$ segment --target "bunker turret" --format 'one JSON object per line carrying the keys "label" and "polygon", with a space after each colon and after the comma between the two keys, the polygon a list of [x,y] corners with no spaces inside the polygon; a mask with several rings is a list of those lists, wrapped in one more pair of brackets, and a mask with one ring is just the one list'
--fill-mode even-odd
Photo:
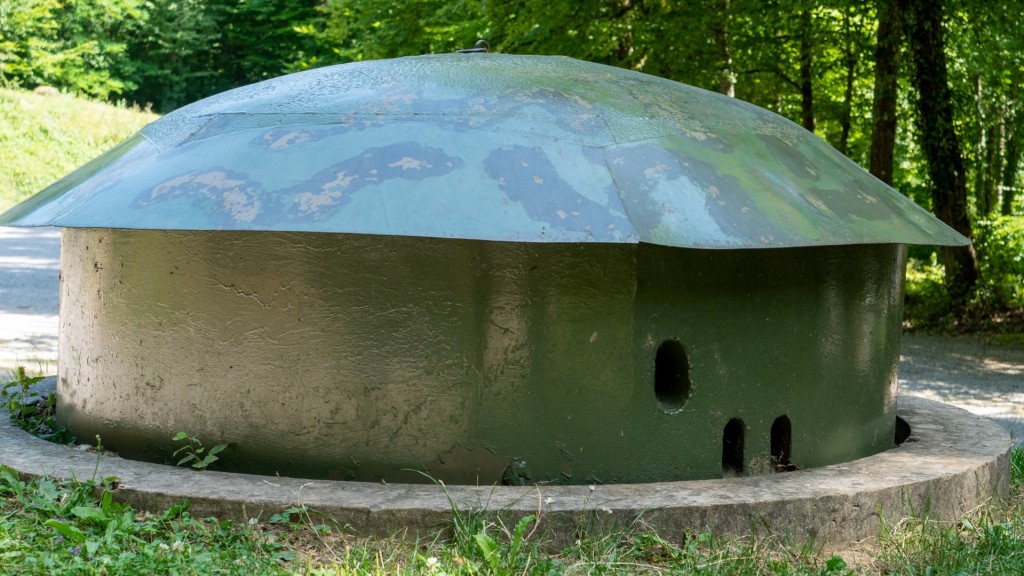
{"label": "bunker turret", "polygon": [[294,74],[216,95],[174,112],[0,217],[3,224],[63,227],[59,350],[58,417],[81,438],[102,434],[104,444],[126,456],[166,461],[173,449],[169,438],[181,430],[210,443],[231,442],[221,469],[355,480],[424,481],[422,472],[450,483],[612,483],[708,478],[821,466],[879,453],[893,445],[906,244],[962,245],[968,241],[802,128],[754,105],[667,80],[563,57],[453,54],[347,64]]}

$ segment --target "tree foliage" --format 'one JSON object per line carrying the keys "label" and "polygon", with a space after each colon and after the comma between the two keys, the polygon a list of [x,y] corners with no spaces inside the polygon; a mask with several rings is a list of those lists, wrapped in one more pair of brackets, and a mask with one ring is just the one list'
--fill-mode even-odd
{"label": "tree foliage", "polygon": [[321,48],[316,28],[325,21],[315,0],[0,0],[0,81],[5,86],[37,87],[45,84],[70,92],[103,99],[121,99],[167,111],[214,93],[315,65]]}
{"label": "tree foliage", "polygon": [[48,85],[72,88],[76,92],[99,98],[120,94],[135,87],[131,79],[131,64],[125,39],[134,32],[139,12],[138,0],[82,0],[61,2],[57,0],[0,0],[0,79],[6,86],[15,83],[29,86]]}

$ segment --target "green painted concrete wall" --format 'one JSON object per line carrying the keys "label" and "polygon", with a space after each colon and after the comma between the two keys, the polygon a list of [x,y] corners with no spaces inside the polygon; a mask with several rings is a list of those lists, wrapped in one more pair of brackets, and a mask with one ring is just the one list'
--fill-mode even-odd
{"label": "green painted concrete wall", "polygon": [[[742,419],[744,435],[740,474],[771,472],[771,424],[785,414],[792,424],[791,448],[784,458],[803,468],[843,462],[892,447],[905,250],[899,244],[756,250],[693,250],[648,245],[519,243],[306,233],[190,232],[67,228],[63,231],[58,417],[83,439],[102,434],[104,444],[126,456],[169,461],[175,432],[185,431],[209,444],[230,442],[219,469],[273,474],[378,481],[425,481],[418,469],[451,483],[612,483],[722,477],[723,433],[729,420]],[[677,340],[687,354],[688,378],[663,361],[667,382],[689,381],[689,398],[659,401],[654,382],[659,346]]]}

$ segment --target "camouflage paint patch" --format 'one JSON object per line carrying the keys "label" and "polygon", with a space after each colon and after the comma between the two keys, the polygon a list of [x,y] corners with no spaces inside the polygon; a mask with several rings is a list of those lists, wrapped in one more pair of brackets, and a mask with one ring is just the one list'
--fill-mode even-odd
{"label": "camouflage paint patch", "polygon": [[756,135],[763,142],[764,147],[778,163],[787,168],[790,174],[800,179],[816,182],[821,180],[819,169],[814,166],[800,149],[793,145],[785,143],[777,135],[763,134]]}
{"label": "camouflage paint patch", "polygon": [[462,160],[446,154],[438,148],[427,147],[415,142],[404,142],[381,147],[368,148],[361,154],[320,170],[302,183],[274,192],[275,206],[282,209],[271,211],[295,220],[317,220],[329,218],[350,201],[353,195],[366,188],[388,180],[398,179],[418,181],[444,176],[462,165]]}
{"label": "camouflage paint patch", "polygon": [[216,168],[190,173],[172,178],[161,183],[136,198],[135,205],[145,207],[181,197],[189,197],[192,201],[192,205],[208,215],[211,221],[232,226],[242,223],[253,223],[260,213],[262,205],[261,198],[263,193],[261,183],[250,180],[247,175],[220,168]]}
{"label": "camouflage paint patch", "polygon": [[578,192],[569,182],[562,178],[554,164],[541,149],[520,146],[507,146],[494,151],[485,159],[485,168],[488,175],[495,180],[511,201],[518,202],[533,221],[545,222],[555,229],[586,232],[596,238],[612,238],[615,231],[631,230],[631,224],[624,218],[620,218],[609,212],[608,208],[597,203]]}

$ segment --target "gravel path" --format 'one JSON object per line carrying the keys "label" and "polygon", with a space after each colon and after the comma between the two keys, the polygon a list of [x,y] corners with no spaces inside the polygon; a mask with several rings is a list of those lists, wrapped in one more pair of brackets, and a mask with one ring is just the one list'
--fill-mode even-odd
{"label": "gravel path", "polygon": [[1024,350],[988,344],[983,339],[972,337],[944,337],[907,334],[903,336],[901,349],[900,390],[949,403],[995,420],[1008,429],[1017,445],[1024,443]]}
{"label": "gravel path", "polygon": [[[1017,443],[1024,443],[1024,350],[986,344],[979,338],[904,335],[902,345],[900,380],[901,393],[908,392],[943,401],[992,418],[1007,427]],[[52,228],[0,228],[0,369],[21,364],[45,373],[54,373],[57,347],[57,299],[59,283],[59,231]]]}

